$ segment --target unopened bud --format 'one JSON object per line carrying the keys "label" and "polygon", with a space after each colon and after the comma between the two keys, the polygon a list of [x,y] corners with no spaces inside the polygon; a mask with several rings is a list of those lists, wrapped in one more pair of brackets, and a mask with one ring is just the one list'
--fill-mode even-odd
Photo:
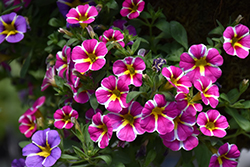
{"label": "unopened bud", "polygon": [[102,5],[100,4],[99,3],[96,7],[97,12],[99,13],[102,9]]}
{"label": "unopened bud", "polygon": [[65,34],[71,37],[72,36],[74,35],[69,31],[65,29],[61,28],[60,29],[59,27],[58,32],[61,33]]}
{"label": "unopened bud", "polygon": [[92,39],[94,38],[95,34],[95,33],[93,29],[89,24],[86,28],[88,32],[88,33]]}

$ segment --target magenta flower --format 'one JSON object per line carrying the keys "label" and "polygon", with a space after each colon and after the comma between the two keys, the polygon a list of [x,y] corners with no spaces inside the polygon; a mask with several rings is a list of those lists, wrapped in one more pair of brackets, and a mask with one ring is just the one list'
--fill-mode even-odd
{"label": "magenta flower", "polygon": [[239,24],[234,27],[228,26],[223,33],[224,42],[223,44],[223,48],[226,52],[228,54],[233,56],[237,56],[242,59],[246,58],[248,56],[250,47],[250,38],[249,31],[248,27],[245,26],[241,24]]}
{"label": "magenta flower", "polygon": [[122,80],[128,85],[132,84],[138,87],[142,85],[142,73],[144,69],[145,71],[146,66],[143,60],[139,57],[134,58],[132,57],[127,57],[122,60],[118,60],[114,62],[113,67],[113,71],[116,76],[118,76],[118,78]]}
{"label": "magenta flower", "polygon": [[129,91],[129,87],[128,86],[125,82],[124,80],[118,79],[115,76],[111,75],[111,76],[104,78],[101,83],[101,87],[98,88],[95,93],[98,103],[104,105],[106,109],[112,112],[118,113],[119,112],[123,109],[121,108],[127,108],[128,106],[128,104],[126,102],[126,97]]}
{"label": "magenta flower", "polygon": [[[5,6],[10,6],[12,4],[14,6],[20,4],[22,1],[24,3],[24,7],[28,7],[29,3],[30,5],[31,0],[3,0]],[[22,7],[22,6],[19,7],[14,9],[14,12],[18,12]]]}
{"label": "magenta flower", "polygon": [[217,153],[213,154],[210,160],[210,162],[209,167],[236,167],[238,165],[237,158],[239,158],[240,154],[240,152],[235,144],[224,143],[226,144],[223,145],[219,148]]}
{"label": "magenta flower", "polygon": [[128,19],[133,19],[138,17],[143,10],[145,5],[145,2],[142,0],[125,0],[122,4],[122,9],[120,10],[120,14],[124,17],[128,17]]}
{"label": "magenta flower", "polygon": [[41,167],[45,166],[48,167],[53,166],[56,162],[61,156],[61,151],[59,147],[57,146],[60,144],[61,140],[59,135],[57,131],[56,130],[52,130],[48,129],[42,130],[37,131],[32,137],[32,143],[29,144],[25,146],[22,150],[22,152],[23,156],[27,156],[25,162],[26,166],[29,167]]}
{"label": "magenta flower", "polygon": [[108,42],[115,43],[115,42],[119,43],[123,48],[125,45],[124,41],[123,43],[124,35],[118,30],[109,29],[109,30],[104,31],[103,35],[101,36],[100,37],[100,41],[104,42],[106,44]]}
{"label": "magenta flower", "polygon": [[82,88],[80,87],[74,88],[73,85],[70,85],[71,88],[73,93],[73,97],[76,102],[79,103],[83,104],[89,101],[90,97],[94,92],[94,90],[83,90],[79,92],[78,90]]}
{"label": "magenta flower", "polygon": [[103,148],[107,147],[112,136],[113,130],[111,122],[109,117],[105,115],[103,117],[99,112],[95,114],[92,119],[92,124],[88,126],[88,131],[90,135],[90,137],[94,142],[98,142],[98,146],[101,148]]}
{"label": "magenta flower", "polygon": [[83,73],[89,70],[95,71],[99,70],[104,66],[106,62],[105,58],[104,58],[108,51],[104,42],[99,42],[95,39],[89,39],[91,40],[87,40],[83,41],[82,45],[74,47],[72,53],[72,59],[75,63],[75,68],[78,72]]}
{"label": "magenta flower", "polygon": [[193,45],[189,48],[188,53],[183,53],[180,57],[180,61],[179,66],[184,69],[184,71],[193,83],[194,82],[201,76],[205,76],[210,78],[211,79],[213,83],[221,76],[222,72],[220,68],[217,66],[221,66],[223,63],[223,59],[221,55],[219,53],[217,49],[213,48],[207,49],[205,45],[201,44],[197,45]]}
{"label": "magenta flower", "polygon": [[32,107],[27,110],[24,114],[25,115],[34,115],[39,108],[45,103],[46,97],[44,96],[39,97],[35,102],[34,102]]}
{"label": "magenta flower", "polygon": [[[169,66],[171,67],[164,67],[162,70],[162,74],[168,81],[173,87],[178,88],[176,89],[185,93],[188,93],[189,91],[189,87],[193,86],[192,85],[189,78],[186,76],[185,76],[183,71],[179,68],[174,66]],[[168,87],[171,85],[167,86]]]}
{"label": "magenta flower", "polygon": [[26,33],[27,29],[27,24],[25,18],[22,16],[17,15],[16,13],[12,12],[12,13],[0,16],[0,43],[1,43],[5,40],[10,43],[16,43],[21,41],[24,37],[24,33]]}
{"label": "magenta flower", "polygon": [[54,117],[55,121],[54,122],[54,126],[59,129],[64,129],[62,128],[68,129],[72,128],[74,124],[71,122],[71,118],[79,119],[78,118],[78,112],[75,110],[71,108],[73,107],[69,106],[65,106],[60,109],[56,110],[55,114],[54,112]]}
{"label": "magenta flower", "polygon": [[137,136],[142,134],[146,131],[145,130],[141,128],[140,123],[141,117],[141,113],[143,108],[140,104],[139,102],[134,101],[132,102],[131,102],[128,108],[124,108],[120,113],[108,113],[107,115],[111,120],[111,124],[113,128],[113,131],[116,131],[117,138],[123,141],[131,142],[134,141]]}
{"label": "magenta flower", "polygon": [[84,5],[80,5],[75,8],[71,8],[69,11],[66,15],[67,18],[66,21],[71,24],[78,24],[78,23],[84,28],[89,24],[93,22],[98,14],[97,9],[93,6],[88,5],[90,4],[86,4]]}
{"label": "magenta flower", "polygon": [[195,87],[200,93],[201,98],[204,104],[206,105],[210,104],[210,106],[215,109],[218,104],[219,92],[219,87],[214,84],[212,84],[212,82],[209,78],[205,77],[200,77],[200,79],[195,82],[194,85]]}
{"label": "magenta flower", "polygon": [[93,115],[94,115],[99,112],[101,113],[99,114],[103,114],[101,110],[99,108],[95,109],[91,108],[88,110],[87,110],[85,114],[86,122],[87,123],[91,120],[92,120]]}
{"label": "magenta flower", "polygon": [[32,135],[37,129],[36,119],[35,115],[27,115],[23,114],[19,119],[18,122],[20,123],[19,128],[20,132],[24,134],[26,138],[27,137],[28,138],[32,136]]}
{"label": "magenta flower", "polygon": [[[71,48],[65,45],[62,50],[62,51],[57,52],[56,57],[57,61],[56,59],[55,67],[58,73],[58,77],[59,76],[62,78],[64,78],[64,73],[65,73],[67,77],[69,74],[69,67],[68,67],[70,63],[71,55]],[[64,72],[67,71],[66,73]]]}
{"label": "magenta flower", "polygon": [[55,72],[55,66],[51,67],[49,67],[46,72],[41,86],[41,91],[44,91],[45,90],[50,86],[56,87],[57,86],[55,81],[54,76],[56,75]]}
{"label": "magenta flower", "polygon": [[225,116],[220,115],[220,113],[216,110],[210,109],[212,110],[208,110],[205,114],[204,112],[199,113],[198,117],[197,118],[197,123],[200,127],[201,132],[205,135],[208,136],[215,136],[221,138],[222,138],[226,135],[226,131],[225,130],[229,125]]}
{"label": "magenta flower", "polygon": [[141,121],[140,123],[142,128],[146,131],[150,133],[156,131],[160,134],[163,135],[170,132],[174,129],[174,124],[173,119],[178,115],[179,111],[176,107],[176,103],[174,102],[167,102],[164,95],[158,94],[156,94],[153,100],[151,100],[147,101],[142,111],[142,116]]}

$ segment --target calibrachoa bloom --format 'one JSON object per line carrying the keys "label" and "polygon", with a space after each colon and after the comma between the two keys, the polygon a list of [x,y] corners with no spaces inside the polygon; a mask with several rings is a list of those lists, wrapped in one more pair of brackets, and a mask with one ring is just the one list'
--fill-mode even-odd
{"label": "calibrachoa bloom", "polygon": [[66,21],[71,24],[78,24],[78,23],[84,28],[89,24],[93,22],[98,14],[98,13],[95,7],[93,6],[88,5],[90,4],[86,4],[84,5],[80,5],[75,8],[71,8],[69,11],[66,15],[67,18]]}
{"label": "calibrachoa bloom", "polygon": [[144,69],[145,71],[146,66],[143,60],[139,57],[134,58],[132,57],[126,57],[126,58],[122,60],[118,60],[114,62],[113,67],[113,71],[116,76],[118,76],[118,78],[124,81],[127,85],[132,84],[138,87],[142,85],[142,73]]}
{"label": "calibrachoa bloom", "polygon": [[115,76],[111,75],[111,76],[104,78],[101,83],[101,87],[98,88],[95,93],[98,103],[99,103],[106,106],[104,107],[109,111],[118,113],[119,112],[124,108],[128,107],[128,105],[126,102],[126,98],[129,91],[129,87],[128,86],[125,82],[124,80],[118,79]]}
{"label": "calibrachoa bloom", "polygon": [[16,43],[21,41],[24,37],[24,33],[26,33],[27,29],[27,24],[25,18],[22,16],[17,15],[16,13],[12,12],[12,13],[0,16],[0,43],[1,43],[5,40],[8,42],[12,43]]}
{"label": "calibrachoa bloom", "polygon": [[55,82],[54,76],[56,75],[55,72],[56,74],[55,66],[51,67],[49,67],[46,72],[41,86],[41,91],[43,91],[47,89],[50,85],[54,87],[55,87],[57,86]]}
{"label": "calibrachoa bloom", "polygon": [[197,118],[197,123],[200,127],[201,132],[205,135],[210,136],[215,136],[221,138],[225,136],[226,135],[226,131],[225,130],[229,125],[225,116],[221,115],[217,110],[210,109],[212,110],[208,110],[206,113],[204,112],[199,113],[198,117]]}
{"label": "calibrachoa bloom", "polygon": [[218,105],[219,91],[219,87],[214,84],[212,84],[212,82],[209,78],[201,76],[194,84],[195,87],[200,93],[201,98],[204,104],[206,105],[210,104],[211,107],[214,108]]}
{"label": "calibrachoa bloom", "polygon": [[213,154],[210,160],[209,167],[236,167],[238,164],[237,159],[239,158],[240,154],[240,152],[235,144],[224,143],[226,144],[223,145],[219,148],[217,153]]}
{"label": "calibrachoa bloom", "polygon": [[35,102],[34,102],[32,107],[27,110],[24,114],[25,115],[34,115],[39,108],[45,103],[46,97],[44,96],[39,97]]}
{"label": "calibrachoa bloom", "polygon": [[91,40],[87,40],[83,41],[82,45],[74,47],[72,53],[72,59],[75,63],[75,68],[78,72],[83,73],[89,70],[96,71],[100,69],[104,66],[106,62],[105,58],[104,58],[108,51],[104,42],[99,42],[95,39],[89,39]]}
{"label": "calibrachoa bloom", "polygon": [[222,72],[220,68],[217,66],[221,66],[223,63],[223,59],[221,55],[219,53],[217,49],[213,48],[207,49],[205,45],[201,44],[197,45],[193,45],[189,48],[188,53],[184,53],[180,56],[180,60],[179,64],[180,68],[183,68],[185,73],[187,73],[186,75],[189,77],[192,82],[195,82],[200,76],[204,76],[209,77],[212,81],[213,83],[221,76]]}
{"label": "calibrachoa bloom", "polygon": [[142,116],[141,121],[140,123],[142,128],[146,131],[150,133],[156,131],[160,134],[163,135],[170,132],[174,129],[174,124],[173,120],[178,114],[179,113],[175,102],[167,102],[164,95],[158,94],[156,94],[152,100],[147,101],[142,111]]}
{"label": "calibrachoa bloom", "polygon": [[68,67],[70,63],[71,57],[71,48],[65,45],[62,50],[62,51],[57,52],[56,57],[57,61],[56,59],[55,67],[58,72],[58,75],[63,78],[64,78],[64,73],[66,70],[66,76],[70,75],[69,74],[69,67]]}
{"label": "calibrachoa bloom", "polygon": [[20,123],[19,128],[20,132],[24,134],[27,138],[31,137],[33,133],[37,130],[36,117],[33,115],[27,115],[23,114],[19,119],[18,123],[19,122]]}
{"label": "calibrachoa bloom", "polygon": [[78,90],[82,88],[80,87],[74,88],[71,84],[70,86],[71,88],[73,93],[73,97],[76,102],[79,103],[83,104],[89,101],[90,97],[94,92],[94,90],[83,90],[79,92]]}
{"label": "calibrachoa bloom", "polygon": [[117,138],[123,141],[131,142],[135,140],[136,136],[139,135],[143,134],[145,131],[145,130],[141,128],[140,123],[141,117],[141,113],[143,108],[140,104],[139,102],[134,101],[132,102],[131,102],[128,108],[124,108],[120,113],[108,113],[107,116],[111,119],[111,123],[113,128],[113,131],[116,131]]}
{"label": "calibrachoa bloom", "polygon": [[223,44],[223,48],[226,52],[227,54],[235,56],[239,56],[238,57],[243,59],[247,57],[249,53],[250,45],[250,41],[249,28],[241,24],[239,24],[234,27],[230,27],[232,26],[227,27],[223,33],[224,42]]}
{"label": "calibrachoa bloom", "polygon": [[112,43],[116,42],[120,44],[123,48],[125,45],[125,43],[123,41],[124,37],[122,33],[118,30],[109,29],[109,30],[104,31],[103,35],[101,36],[100,37],[100,41],[104,42],[106,44],[108,42],[112,42]]}
{"label": "calibrachoa bloom", "polygon": [[[183,71],[179,68],[174,66],[169,66],[171,67],[164,67],[162,70],[162,74],[168,81],[173,87],[178,88],[176,89],[185,93],[188,93],[189,91],[189,87],[193,86],[192,85],[189,78],[186,76],[185,76]],[[167,86],[168,87],[171,85]]]}
{"label": "calibrachoa bloom", "polygon": [[75,110],[71,108],[73,107],[69,106],[65,106],[60,109],[56,110],[55,114],[54,112],[54,117],[55,121],[54,122],[54,126],[59,129],[63,129],[64,128],[68,129],[72,128],[74,124],[71,122],[71,118],[74,117],[76,119],[78,119],[78,112]]}
{"label": "calibrachoa bloom", "polygon": [[101,113],[99,114],[103,114],[101,110],[99,108],[95,109],[91,108],[88,110],[87,110],[85,114],[86,122],[87,123],[91,120],[92,120],[93,115],[94,115],[99,112]]}
{"label": "calibrachoa bloom", "polygon": [[29,144],[24,147],[22,151],[23,155],[23,156],[27,156],[25,162],[27,167],[41,167],[45,166],[48,167],[53,166],[60,157],[61,155],[61,151],[59,147],[57,146],[59,145],[61,140],[59,135],[57,131],[56,130],[52,130],[48,129],[42,130],[37,131],[32,137],[32,143]]}
{"label": "calibrachoa bloom", "polygon": [[19,159],[14,159],[11,164],[11,167],[26,167],[25,160],[26,159],[21,158]]}
{"label": "calibrachoa bloom", "polygon": [[92,119],[92,124],[88,126],[88,131],[90,135],[90,137],[94,142],[98,142],[98,146],[101,148],[103,148],[107,147],[112,136],[113,130],[111,122],[109,117],[105,115],[103,117],[99,112],[95,114]]}
{"label": "calibrachoa bloom", "polygon": [[138,17],[143,10],[145,5],[145,2],[142,0],[125,0],[122,4],[122,9],[120,10],[120,14],[124,17],[128,17],[128,19],[133,19]]}

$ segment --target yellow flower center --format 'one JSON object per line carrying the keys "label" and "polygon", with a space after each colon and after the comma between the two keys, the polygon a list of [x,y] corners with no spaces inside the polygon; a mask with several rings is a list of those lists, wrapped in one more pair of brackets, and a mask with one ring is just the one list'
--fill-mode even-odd
{"label": "yellow flower center", "polygon": [[78,20],[81,21],[86,21],[88,19],[86,15],[82,16],[80,16]]}
{"label": "yellow flower center", "polygon": [[133,116],[129,114],[126,114],[123,116],[125,120],[124,122],[129,123],[131,125],[133,125],[134,121],[134,117]]}
{"label": "yellow flower center", "polygon": [[126,65],[128,70],[129,70],[130,74],[133,75],[135,74],[135,70],[132,65]]}
{"label": "yellow flower center", "polygon": [[8,24],[2,21],[3,24],[5,28],[5,30],[0,33],[1,34],[9,35],[13,35],[19,32],[15,29],[14,22],[14,21],[10,24]]}
{"label": "yellow flower center", "polygon": [[50,156],[51,152],[52,149],[50,148],[49,144],[45,144],[47,145],[44,147],[38,145],[38,146],[41,150],[42,151],[36,154],[40,156],[47,158],[46,157]]}
{"label": "yellow flower center", "polygon": [[162,113],[163,110],[164,112],[164,108],[156,107],[152,110],[152,113],[155,115],[161,115]]}
{"label": "yellow flower center", "polygon": [[235,46],[239,39],[237,37],[233,37],[231,41],[233,48]]}
{"label": "yellow flower center", "polygon": [[201,57],[203,58],[198,59],[195,64],[198,68],[199,67],[203,66],[203,67],[207,65],[207,62],[205,57]]}
{"label": "yellow flower center", "polygon": [[112,91],[113,95],[114,95],[119,98],[121,96],[121,92],[118,90],[116,89]]}
{"label": "yellow flower center", "polygon": [[137,11],[138,7],[137,3],[136,6],[132,1],[132,6],[134,6],[130,9],[133,10],[131,12],[133,13]]}
{"label": "yellow flower center", "polygon": [[208,122],[205,127],[210,130],[214,130],[215,128],[214,122]]}
{"label": "yellow flower center", "polygon": [[88,56],[92,64],[93,63],[97,60],[95,59],[97,59],[95,54],[93,53],[89,53]]}
{"label": "yellow flower center", "polygon": [[180,117],[178,116],[173,120],[174,122],[174,129],[177,129],[177,124],[178,126],[179,122],[181,122]]}
{"label": "yellow flower center", "polygon": [[65,115],[63,119],[64,119],[65,122],[71,122],[71,116],[69,115]]}

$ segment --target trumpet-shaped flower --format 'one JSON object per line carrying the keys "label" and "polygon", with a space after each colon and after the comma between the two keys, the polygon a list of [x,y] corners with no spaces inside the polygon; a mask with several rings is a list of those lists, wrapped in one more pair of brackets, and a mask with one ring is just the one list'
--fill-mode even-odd
{"label": "trumpet-shaped flower", "polygon": [[24,115],[26,114],[23,115],[20,117],[18,122],[20,123],[19,128],[20,132],[24,134],[27,138],[31,137],[33,133],[37,130],[36,117],[33,115]]}
{"label": "trumpet-shaped flower", "polygon": [[87,40],[83,41],[82,45],[74,47],[72,53],[72,59],[75,63],[75,68],[78,72],[83,73],[89,70],[95,71],[99,70],[104,66],[106,62],[105,58],[104,58],[108,51],[104,42],[99,42],[95,39],[89,39],[91,40]]}
{"label": "trumpet-shaped flower", "polygon": [[223,63],[223,59],[221,55],[219,53],[217,49],[213,48],[207,49],[205,45],[201,44],[197,45],[193,45],[189,48],[188,53],[183,53],[180,57],[180,61],[179,66],[184,69],[184,71],[193,83],[194,82],[201,76],[205,76],[210,78],[211,79],[213,83],[221,76],[222,72],[220,68],[217,66],[221,66]]}
{"label": "trumpet-shaped flower", "polygon": [[66,76],[70,75],[69,74],[69,66],[71,58],[71,48],[65,45],[62,50],[62,51],[57,52],[56,57],[57,61],[56,59],[55,67],[57,71],[59,76],[62,78],[64,78],[64,74],[66,70]]}
{"label": "trumpet-shaped flower", "polygon": [[48,167],[53,166],[56,162],[61,156],[61,151],[59,147],[57,146],[59,145],[61,140],[59,135],[57,131],[56,130],[52,130],[48,129],[42,130],[37,131],[32,137],[32,143],[29,144],[25,146],[22,150],[22,152],[23,156],[27,156],[25,162],[26,166],[29,167],[41,167],[45,166]]}
{"label": "trumpet-shaped flower", "polygon": [[123,17],[127,17],[129,19],[133,19],[138,17],[143,10],[145,5],[145,2],[142,0],[125,0],[122,4],[122,10],[121,8],[120,13]]}
{"label": "trumpet-shaped flower", "polygon": [[92,119],[92,124],[88,126],[88,131],[90,135],[90,137],[94,142],[98,142],[98,146],[101,148],[103,148],[107,147],[112,136],[113,130],[111,122],[109,117],[105,115],[103,117],[99,112],[95,114]]}
{"label": "trumpet-shaped flower", "polygon": [[24,33],[26,33],[27,29],[27,24],[25,18],[22,16],[17,15],[16,13],[12,12],[12,13],[0,16],[0,43],[1,43],[5,40],[10,43],[16,43],[21,41],[24,37]]}
{"label": "trumpet-shaped flower", "polygon": [[239,24],[234,27],[228,26],[223,33],[224,42],[223,44],[223,48],[226,52],[228,54],[233,56],[237,56],[242,59],[246,58],[248,56],[250,47],[250,41],[249,28],[241,24]]}
{"label": "trumpet-shaped flower", "polygon": [[122,60],[118,60],[114,62],[113,67],[113,71],[116,76],[118,76],[118,78],[124,81],[127,85],[132,84],[138,87],[142,85],[142,73],[144,69],[145,71],[146,66],[143,60],[139,57],[134,58],[132,57],[126,57],[126,58]]}
{"label": "trumpet-shaped flower", "polygon": [[156,94],[152,100],[147,101],[142,111],[142,116],[141,121],[140,123],[142,128],[146,131],[150,133],[156,131],[160,134],[163,135],[170,132],[174,129],[174,124],[173,119],[178,115],[179,111],[176,107],[176,103],[174,102],[167,102],[164,95],[158,94]]}
{"label": "trumpet-shaped flower", "polygon": [[225,116],[220,115],[220,113],[216,110],[210,109],[212,110],[208,110],[205,114],[204,112],[199,113],[198,117],[197,118],[197,123],[200,127],[201,132],[205,135],[208,136],[215,136],[221,138],[225,136],[226,135],[226,131],[225,130],[229,125]]}
{"label": "trumpet-shaped flower", "polygon": [[88,110],[87,110],[85,114],[86,122],[87,123],[91,120],[92,120],[93,115],[94,115],[99,112],[101,113],[99,114],[103,114],[101,110],[99,108],[95,109],[91,108]]}
{"label": "trumpet-shaped flower", "polygon": [[128,104],[126,102],[126,98],[129,91],[129,87],[128,86],[125,82],[124,80],[118,79],[115,76],[111,75],[111,76],[104,78],[101,83],[101,87],[98,88],[95,93],[98,103],[99,103],[106,106],[104,107],[109,111],[118,113],[119,112],[123,109],[121,108],[127,108],[128,106]]}
{"label": "trumpet-shaped flower", "polygon": [[201,98],[204,104],[206,105],[210,104],[211,107],[214,108],[218,105],[219,91],[219,87],[214,84],[212,84],[212,81],[208,78],[204,77],[200,77],[194,84],[195,87],[200,93]]}
{"label": "trumpet-shaped flower", "polygon": [[176,89],[185,93],[188,93],[189,91],[189,87],[193,86],[192,85],[192,84],[187,76],[185,76],[183,71],[179,68],[174,66],[169,66],[171,67],[164,67],[162,70],[162,74],[168,81],[173,87],[178,88]]}
{"label": "trumpet-shaped flower", "polygon": [[55,121],[54,122],[54,126],[59,129],[64,129],[62,128],[68,129],[72,128],[74,124],[71,122],[71,118],[74,117],[76,119],[78,119],[78,112],[75,110],[71,108],[73,107],[69,106],[65,106],[60,109],[56,110],[55,114],[54,112],[54,117]]}
{"label": "trumpet-shaped flower", "polygon": [[55,86],[53,87],[57,86],[55,82],[54,76],[56,75],[55,72],[56,74],[55,70],[55,66],[51,67],[49,67],[46,72],[41,86],[41,91],[47,90],[46,89],[50,86]]}
{"label": "trumpet-shaped flower", "polygon": [[123,141],[131,142],[134,141],[137,136],[142,134],[146,131],[145,130],[141,128],[140,123],[141,117],[141,113],[143,108],[140,104],[139,102],[134,101],[132,102],[131,102],[128,108],[124,108],[120,113],[108,113],[107,116],[111,119],[111,123],[113,128],[113,131],[116,131],[117,138]]}
{"label": "trumpet-shaped flower", "polygon": [[123,48],[125,45],[124,41],[123,43],[124,35],[118,30],[109,29],[109,30],[104,31],[104,32],[102,36],[100,36],[100,41],[104,42],[106,44],[108,42],[116,43],[115,42],[119,43]]}
{"label": "trumpet-shaped flower", "polygon": [[239,158],[240,154],[240,152],[235,144],[224,143],[226,144],[223,145],[219,148],[217,153],[213,154],[210,160],[209,167],[236,167],[238,164],[237,159]]}

